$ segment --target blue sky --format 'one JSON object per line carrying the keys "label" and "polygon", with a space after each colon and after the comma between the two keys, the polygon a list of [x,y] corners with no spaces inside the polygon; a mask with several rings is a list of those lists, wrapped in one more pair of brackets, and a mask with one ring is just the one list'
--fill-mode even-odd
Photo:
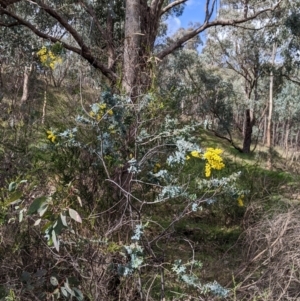
{"label": "blue sky", "polygon": [[182,16],[169,18],[167,21],[168,25],[168,35],[171,35],[175,33],[180,27],[187,28],[190,22],[198,22],[202,24],[204,20],[205,14],[205,7],[206,1],[204,0],[187,0],[186,5],[183,13]]}

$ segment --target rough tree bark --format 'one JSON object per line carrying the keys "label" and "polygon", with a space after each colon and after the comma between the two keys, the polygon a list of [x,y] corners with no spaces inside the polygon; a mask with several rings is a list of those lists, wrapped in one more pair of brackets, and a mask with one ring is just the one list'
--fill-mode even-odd
{"label": "rough tree bark", "polygon": [[137,79],[136,72],[139,68],[139,53],[141,36],[140,15],[140,0],[127,0],[126,2],[125,37],[124,48],[123,71],[123,77],[122,84],[127,94],[132,95],[136,95],[136,83]]}

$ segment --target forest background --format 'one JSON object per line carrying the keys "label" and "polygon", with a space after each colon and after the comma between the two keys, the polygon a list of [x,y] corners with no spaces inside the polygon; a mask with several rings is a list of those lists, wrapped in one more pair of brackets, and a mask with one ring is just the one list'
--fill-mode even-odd
{"label": "forest background", "polygon": [[300,1],[214,0],[199,1],[204,9],[198,21],[170,33],[170,19],[182,16],[189,0],[109,0],[79,1],[0,0],[0,241],[0,300],[297,300],[299,296],[299,193],[299,124]]}

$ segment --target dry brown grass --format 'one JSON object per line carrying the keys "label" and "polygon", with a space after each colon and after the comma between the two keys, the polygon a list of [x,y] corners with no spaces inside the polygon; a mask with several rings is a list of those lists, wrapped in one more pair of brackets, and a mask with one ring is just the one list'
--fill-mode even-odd
{"label": "dry brown grass", "polygon": [[300,254],[299,250],[300,240],[300,210],[294,209],[284,213],[275,213],[270,216],[266,216],[259,222],[249,227],[245,232],[243,239],[244,245],[242,248],[245,252],[245,263],[235,275],[236,279],[239,284],[237,291],[238,300],[268,300],[272,301],[299,300],[300,296]]}

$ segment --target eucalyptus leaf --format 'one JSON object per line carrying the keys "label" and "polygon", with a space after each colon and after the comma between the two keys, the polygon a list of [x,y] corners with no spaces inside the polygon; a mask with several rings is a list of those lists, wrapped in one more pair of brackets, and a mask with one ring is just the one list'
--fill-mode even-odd
{"label": "eucalyptus leaf", "polygon": [[62,286],[63,287],[60,287],[61,292],[63,296],[68,297],[68,292],[66,288]]}
{"label": "eucalyptus leaf", "polygon": [[17,183],[16,182],[12,182],[10,183],[8,188],[9,192],[15,191],[16,187],[17,187]]}
{"label": "eucalyptus leaf", "polygon": [[65,227],[62,222],[61,218],[59,217],[53,226],[54,232],[55,230],[56,235],[60,235],[62,231]]}
{"label": "eucalyptus leaf", "polygon": [[47,210],[48,208],[48,202],[43,202],[45,203],[42,203],[40,207],[37,211],[41,218]]}
{"label": "eucalyptus leaf", "polygon": [[46,196],[41,196],[43,197],[39,197],[34,200],[30,206],[28,210],[28,215],[31,215],[38,212],[39,208],[46,202],[47,198]]}
{"label": "eucalyptus leaf", "polygon": [[62,212],[61,214],[60,212],[60,218],[62,223],[65,227],[69,226],[67,224],[66,216],[64,212]]}
{"label": "eucalyptus leaf", "polygon": [[70,287],[67,280],[66,281],[64,284],[65,289],[66,289],[71,296],[75,296],[75,293],[74,292]]}
{"label": "eucalyptus leaf", "polygon": [[82,201],[80,197],[78,196],[77,195],[77,199],[81,207],[82,207]]}
{"label": "eucalyptus leaf", "polygon": [[69,208],[69,213],[70,217],[76,221],[77,222],[82,223],[82,220],[80,216],[76,210]]}
{"label": "eucalyptus leaf", "polygon": [[74,287],[73,290],[75,294],[75,298],[79,301],[83,301],[84,299],[84,297],[82,293],[79,289]]}
{"label": "eucalyptus leaf", "polygon": [[14,205],[20,202],[21,201],[20,199],[22,196],[22,192],[20,191],[16,191],[12,193],[8,201],[9,206],[10,205]]}
{"label": "eucalyptus leaf", "polygon": [[19,213],[19,222],[21,223],[23,219],[23,211],[22,209]]}
{"label": "eucalyptus leaf", "polygon": [[51,227],[52,223],[51,221],[48,221],[41,229],[42,232],[46,232],[48,228],[49,229]]}
{"label": "eucalyptus leaf", "polygon": [[40,218],[36,220],[34,224],[34,226],[38,226],[40,224],[41,220],[41,218]]}
{"label": "eucalyptus leaf", "polygon": [[57,238],[55,230],[52,230],[52,241],[56,250],[59,252],[59,242]]}
{"label": "eucalyptus leaf", "polygon": [[56,286],[58,286],[59,283],[56,277],[55,276],[51,276],[50,279],[50,281],[51,285]]}

